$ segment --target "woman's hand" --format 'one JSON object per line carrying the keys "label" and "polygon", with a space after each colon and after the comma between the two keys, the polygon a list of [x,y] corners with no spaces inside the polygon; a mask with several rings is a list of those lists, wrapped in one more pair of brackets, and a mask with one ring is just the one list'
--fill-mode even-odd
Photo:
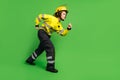
{"label": "woman's hand", "polygon": [[35,27],[37,31],[38,29],[39,31],[39,27]]}
{"label": "woman's hand", "polygon": [[73,24],[69,23],[67,29],[70,30],[72,29],[72,25]]}

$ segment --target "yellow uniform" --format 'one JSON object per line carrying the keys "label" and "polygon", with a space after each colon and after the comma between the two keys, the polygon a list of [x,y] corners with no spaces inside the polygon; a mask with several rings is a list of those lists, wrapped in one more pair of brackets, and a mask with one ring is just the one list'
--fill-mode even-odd
{"label": "yellow uniform", "polygon": [[68,30],[66,29],[64,30],[61,24],[58,19],[58,18],[55,17],[51,15],[45,14],[38,14],[40,15],[36,18],[35,22],[37,23],[34,25],[40,25],[38,24],[42,21],[40,20],[43,20],[43,24],[40,26],[40,29],[42,29],[46,32],[47,32],[49,36],[50,34],[51,36],[52,32],[56,32],[61,35],[64,36],[68,33]]}

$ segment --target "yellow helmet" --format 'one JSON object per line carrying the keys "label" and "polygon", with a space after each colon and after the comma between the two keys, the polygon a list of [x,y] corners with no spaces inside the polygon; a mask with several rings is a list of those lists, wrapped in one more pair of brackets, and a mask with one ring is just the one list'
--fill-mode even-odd
{"label": "yellow helmet", "polygon": [[56,13],[61,11],[65,11],[68,12],[67,8],[65,6],[61,6],[57,8],[55,12]]}

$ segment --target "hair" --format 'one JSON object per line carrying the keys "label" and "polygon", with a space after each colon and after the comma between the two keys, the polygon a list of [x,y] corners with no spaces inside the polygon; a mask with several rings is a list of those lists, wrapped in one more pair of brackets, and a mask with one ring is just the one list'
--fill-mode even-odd
{"label": "hair", "polygon": [[69,12],[67,10],[64,10],[54,13],[54,16],[58,18],[59,17],[60,19],[62,11],[65,11],[67,13]]}

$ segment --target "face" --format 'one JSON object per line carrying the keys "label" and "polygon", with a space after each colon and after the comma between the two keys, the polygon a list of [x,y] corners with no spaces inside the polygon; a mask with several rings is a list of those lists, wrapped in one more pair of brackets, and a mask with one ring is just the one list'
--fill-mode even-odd
{"label": "face", "polygon": [[61,19],[64,20],[65,19],[67,14],[65,13],[67,12],[63,11],[61,13]]}

